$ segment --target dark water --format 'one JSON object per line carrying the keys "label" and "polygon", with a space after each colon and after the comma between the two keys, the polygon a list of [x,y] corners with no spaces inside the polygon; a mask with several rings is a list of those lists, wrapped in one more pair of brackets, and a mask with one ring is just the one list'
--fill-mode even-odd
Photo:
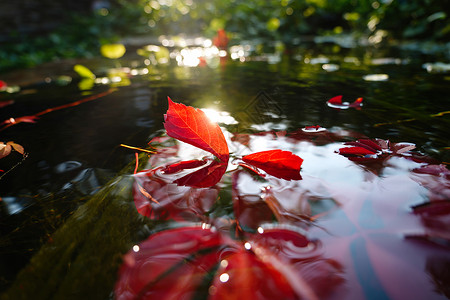
{"label": "dark water", "polygon": [[[24,147],[29,156],[0,180],[1,213],[0,222],[1,241],[0,286],[3,290],[11,284],[17,273],[73,212],[80,205],[125,166],[134,161],[134,151],[118,146],[122,144],[142,147],[163,129],[163,115],[167,109],[167,95],[178,102],[201,108],[210,108],[228,113],[236,120],[225,125],[230,132],[250,133],[259,131],[284,130],[288,132],[312,125],[355,132],[354,136],[388,139],[394,142],[408,142],[416,144],[416,150],[440,161],[449,161],[449,142],[450,108],[449,88],[450,74],[443,72],[428,72],[422,64],[435,62],[443,58],[414,52],[404,52],[397,49],[341,48],[333,44],[312,44],[298,48],[281,50],[276,47],[255,47],[249,56],[246,47],[235,49],[235,58],[206,57],[206,62],[196,66],[177,65],[174,57],[166,64],[147,62],[145,57],[135,55],[131,52],[119,62],[102,59],[56,63],[45,65],[36,69],[17,71],[0,77],[11,86],[20,86],[17,92],[0,94],[0,101],[14,100],[13,104],[0,108],[0,120],[31,115],[106,92],[110,94],[71,107],[63,108],[43,114],[33,123],[21,123],[0,131],[0,142],[14,141]],[[124,73],[120,82],[91,83],[92,88],[85,88],[72,68],[75,63],[80,63],[90,68],[99,78],[106,77],[108,72],[120,65]],[[343,95],[344,101],[351,102],[363,96],[363,106],[359,109],[336,110],[327,106],[325,101],[337,95]],[[20,154],[13,153],[0,161],[0,169],[6,171],[21,160]]]}

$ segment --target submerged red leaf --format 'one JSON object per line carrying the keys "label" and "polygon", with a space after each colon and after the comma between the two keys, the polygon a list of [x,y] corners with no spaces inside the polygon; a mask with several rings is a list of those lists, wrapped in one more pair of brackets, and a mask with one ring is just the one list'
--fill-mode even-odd
{"label": "submerged red leaf", "polygon": [[269,174],[278,178],[289,180],[298,180],[302,179],[300,175],[300,171],[303,159],[296,155],[288,151],[276,150],[268,150],[247,155],[242,158],[243,161],[254,166],[263,170]]}
{"label": "submerged red leaf", "polygon": [[223,162],[228,162],[229,156],[228,146],[224,136],[218,124],[211,122],[204,112],[198,109],[178,103],[173,102],[170,98],[168,98],[169,108],[165,116],[165,121],[164,126],[168,135],[179,140],[187,143],[209,152],[213,154]]}

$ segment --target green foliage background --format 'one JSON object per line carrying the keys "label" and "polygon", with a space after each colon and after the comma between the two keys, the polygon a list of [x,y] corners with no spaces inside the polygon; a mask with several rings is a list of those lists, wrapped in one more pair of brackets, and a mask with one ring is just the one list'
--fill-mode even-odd
{"label": "green foliage background", "polygon": [[280,40],[287,44],[294,44],[299,41],[299,37],[307,35],[323,35],[349,33],[358,37],[370,37],[381,33],[385,37],[393,39],[410,39],[443,42],[450,40],[450,25],[448,13],[450,9],[450,1],[443,0],[305,0],[128,0],[111,0],[111,5],[107,10],[103,9],[86,15],[73,15],[68,22],[46,36],[21,36],[11,32],[11,42],[0,46],[0,71],[16,67],[25,67],[60,58],[81,57],[98,55],[100,45],[116,41],[123,37],[131,35],[148,35],[152,36],[184,34],[213,36],[218,28],[224,28],[235,40],[248,39],[257,39]]}

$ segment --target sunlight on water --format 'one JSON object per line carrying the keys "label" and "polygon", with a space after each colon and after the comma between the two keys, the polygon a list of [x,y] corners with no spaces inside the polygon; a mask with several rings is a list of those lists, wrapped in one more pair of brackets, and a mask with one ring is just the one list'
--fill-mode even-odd
{"label": "sunlight on water", "polygon": [[204,108],[202,110],[211,121],[216,123],[223,124],[227,125],[238,124],[237,120],[233,117],[228,112],[224,111],[220,111],[210,108]]}

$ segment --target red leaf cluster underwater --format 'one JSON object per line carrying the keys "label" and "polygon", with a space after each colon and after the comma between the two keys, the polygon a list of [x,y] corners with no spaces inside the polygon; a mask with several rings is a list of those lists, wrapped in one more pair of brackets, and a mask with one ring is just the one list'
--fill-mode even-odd
{"label": "red leaf cluster underwater", "polygon": [[[184,222],[153,234],[135,246],[124,256],[115,290],[116,299],[384,299],[442,299],[450,296],[448,268],[450,264],[450,171],[443,165],[412,151],[416,145],[369,138],[350,132],[333,132],[319,126],[310,126],[292,133],[267,132],[253,135],[237,134],[230,138],[200,110],[169,100],[169,109],[165,117],[166,136],[155,138],[151,143],[157,153],[149,157],[150,169],[135,173],[133,196],[138,213],[154,220]],[[231,203],[226,203],[227,187],[231,189]],[[291,151],[272,149],[275,144]],[[353,138],[354,142],[336,142]],[[248,154],[256,146],[260,151]]]}

